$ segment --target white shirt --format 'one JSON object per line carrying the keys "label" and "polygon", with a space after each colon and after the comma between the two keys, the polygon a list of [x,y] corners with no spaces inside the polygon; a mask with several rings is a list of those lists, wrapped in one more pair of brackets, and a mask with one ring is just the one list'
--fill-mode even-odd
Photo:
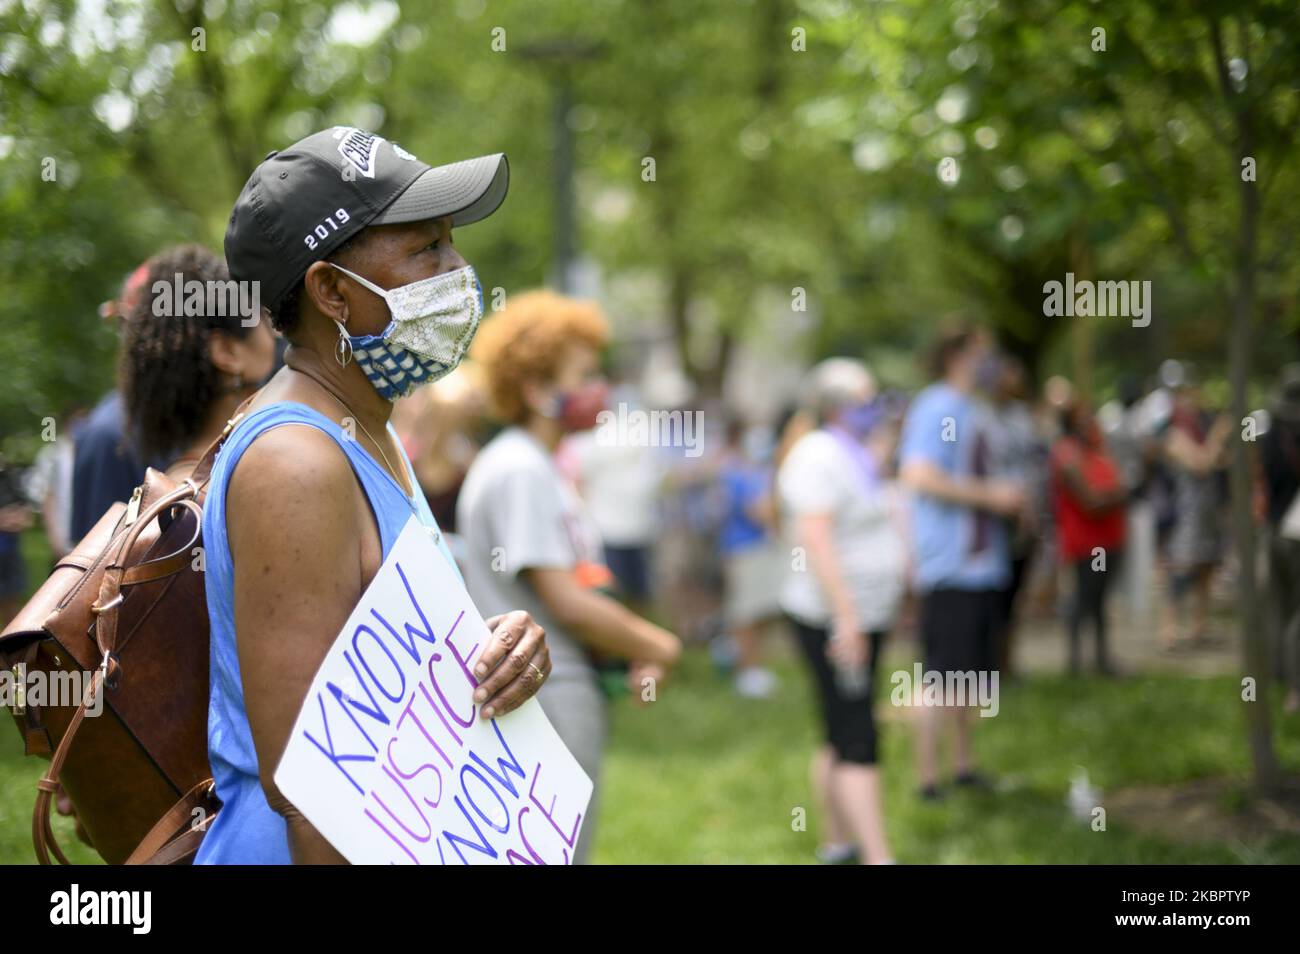
{"label": "white shirt", "polygon": [[529,568],[571,569],[585,561],[601,561],[601,541],[582,504],[548,452],[532,435],[518,426],[505,429],[482,449],[470,467],[458,499],[456,525],[465,543],[465,559],[462,568],[466,586],[479,611],[486,617],[517,609],[527,610],[545,630],[552,663],[551,682],[592,678],[589,662],[580,642],[557,623],[521,572]]}
{"label": "white shirt", "polygon": [[626,547],[647,545],[653,541],[657,526],[657,505],[661,468],[655,448],[624,442],[601,444],[595,429],[577,434],[569,439],[579,472],[583,498],[604,542],[613,546]]}
{"label": "white shirt", "polygon": [[[829,514],[832,518],[833,540],[842,573],[858,613],[858,621],[864,631],[886,630],[892,625],[905,587],[905,545],[900,525],[902,496],[891,482],[880,481],[868,486],[856,462],[835,436],[819,429],[804,436],[792,447],[777,476],[777,489],[782,512],[782,525],[792,547],[803,546],[796,536],[797,517],[812,514]],[[780,595],[782,610],[809,626],[828,626],[833,613],[821,583],[806,555],[795,549]]]}

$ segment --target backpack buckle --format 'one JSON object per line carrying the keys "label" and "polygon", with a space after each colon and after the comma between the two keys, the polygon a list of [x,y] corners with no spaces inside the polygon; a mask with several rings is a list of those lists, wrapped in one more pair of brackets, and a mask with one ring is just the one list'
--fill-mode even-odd
{"label": "backpack buckle", "polygon": [[120,684],[122,670],[117,655],[106,649],[99,669],[103,675],[103,686],[109,690],[115,690]]}
{"label": "backpack buckle", "polygon": [[124,599],[124,594],[120,591],[107,605],[99,606],[97,602],[91,606],[91,612],[97,616],[114,608],[122,603]]}

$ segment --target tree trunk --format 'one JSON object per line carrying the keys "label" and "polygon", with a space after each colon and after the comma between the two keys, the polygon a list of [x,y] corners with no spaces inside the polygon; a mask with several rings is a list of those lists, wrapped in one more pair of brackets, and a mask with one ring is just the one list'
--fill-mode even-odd
{"label": "tree trunk", "polygon": [[669,307],[668,311],[669,323],[673,333],[681,371],[692,384],[698,386],[700,373],[692,356],[688,312],[694,284],[692,277],[685,268],[674,263],[670,266],[669,287]]}
{"label": "tree trunk", "polygon": [[[1244,703],[1248,742],[1252,759],[1254,787],[1259,795],[1275,793],[1280,779],[1272,741],[1269,686],[1271,674],[1267,639],[1256,586],[1256,551],[1252,507],[1253,485],[1251,450],[1253,444],[1239,438],[1234,441],[1230,472],[1232,521],[1237,555],[1240,564],[1239,591],[1242,663],[1244,674],[1256,681],[1255,701]],[[1232,418],[1238,428],[1248,411],[1246,404],[1250,366],[1257,263],[1258,193],[1254,182],[1241,182],[1241,218],[1236,253],[1232,324],[1229,353]],[[1251,146],[1248,126],[1242,137],[1243,155],[1249,155]]]}

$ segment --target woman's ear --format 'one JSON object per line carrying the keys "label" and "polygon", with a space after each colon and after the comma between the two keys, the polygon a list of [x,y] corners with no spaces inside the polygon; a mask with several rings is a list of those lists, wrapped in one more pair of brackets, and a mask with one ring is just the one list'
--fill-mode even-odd
{"label": "woman's ear", "polygon": [[303,280],[307,295],[316,309],[327,317],[346,325],[349,317],[349,312],[347,300],[343,293],[338,279],[341,273],[325,261],[318,261],[310,265]]}

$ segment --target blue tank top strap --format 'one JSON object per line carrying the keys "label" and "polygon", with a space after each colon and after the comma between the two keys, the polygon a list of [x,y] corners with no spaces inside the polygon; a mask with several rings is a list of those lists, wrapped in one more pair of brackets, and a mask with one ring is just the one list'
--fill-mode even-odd
{"label": "blue tank top strap", "polygon": [[[224,496],[229,477],[244,452],[258,436],[270,429],[288,424],[313,425],[334,439],[346,456],[370,503],[378,524],[383,551],[385,556],[414,509],[418,513],[418,501],[410,501],[388,474],[340,424],[313,408],[297,402],[282,401],[256,409],[241,420],[220,450],[209,489],[209,496],[219,489],[224,517]],[[220,524],[224,535],[224,519]]]}

